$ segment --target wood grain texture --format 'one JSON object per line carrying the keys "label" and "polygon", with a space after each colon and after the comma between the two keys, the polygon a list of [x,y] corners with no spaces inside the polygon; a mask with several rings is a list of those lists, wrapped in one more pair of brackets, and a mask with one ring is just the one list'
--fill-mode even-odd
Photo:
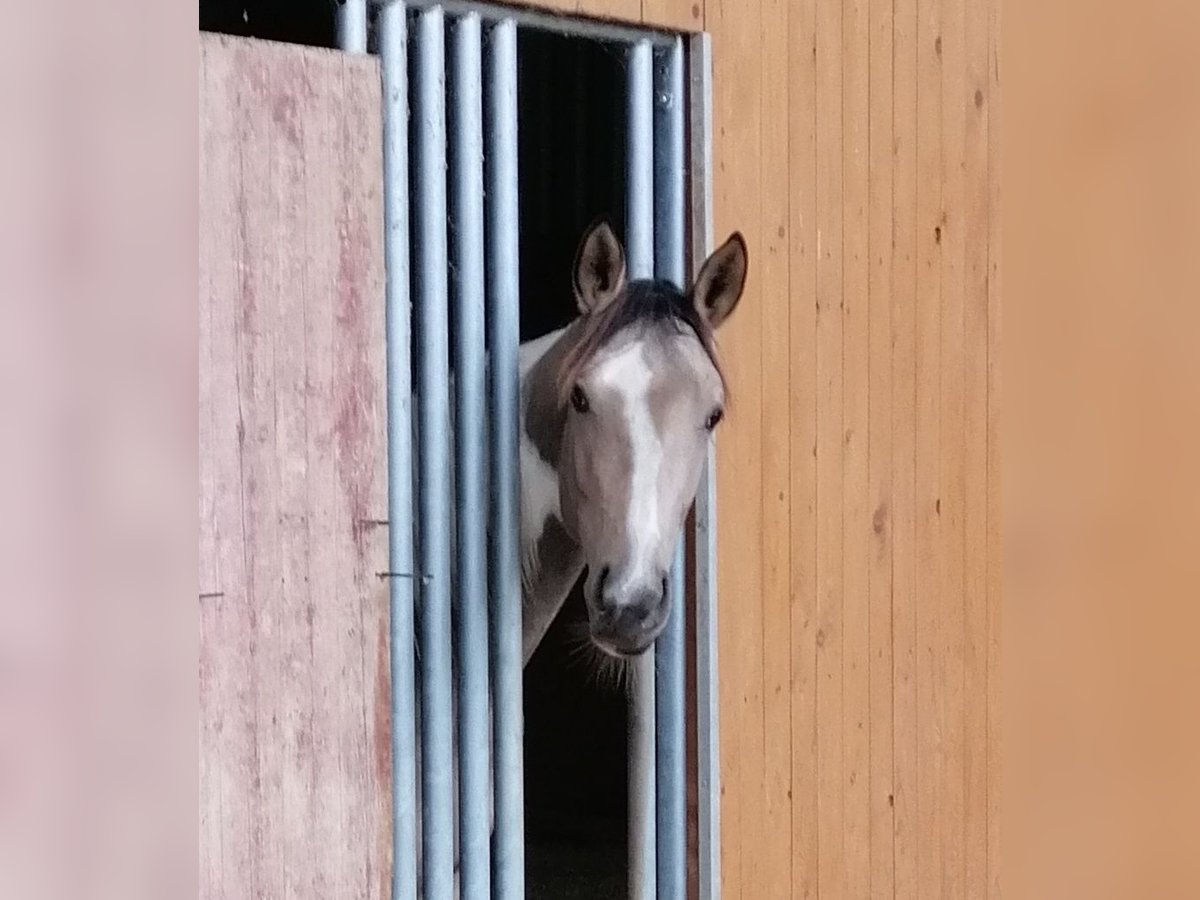
{"label": "wood grain texture", "polygon": [[870,895],[870,683],[870,631],[869,580],[871,528],[869,469],[869,157],[869,39],[868,0],[844,0],[843,5],[843,244],[843,429],[841,454],[844,490],[842,513],[843,541],[843,603],[844,627],[843,660],[844,705],[843,714],[846,895],[858,898]]}
{"label": "wood grain texture", "polygon": [[577,11],[582,15],[619,21],[632,24],[642,24],[642,0],[578,0]]}
{"label": "wood grain texture", "polygon": [[[704,23],[713,36],[716,232],[742,229],[750,239],[751,271],[746,300],[721,340],[738,404],[757,404],[732,418],[719,439],[724,887],[729,896],[788,896],[850,896],[975,896],[998,892],[999,521],[998,354],[999,327],[996,3],[991,0],[708,0]],[[790,792],[790,858],[784,861],[774,835],[784,785]],[[783,673],[780,630],[787,628],[790,702],[781,705],[771,693]],[[787,297],[787,341],[778,329],[780,297]],[[786,198],[786,242],[777,240],[781,198]],[[791,765],[786,778],[776,767],[787,746]],[[781,77],[780,34],[786,34],[786,77]]]}
{"label": "wood grain texture", "polygon": [[893,424],[892,442],[893,534],[892,567],[893,742],[894,750],[894,889],[896,897],[917,897],[919,887],[917,855],[919,750],[917,689],[916,502],[915,490],[916,438],[917,156],[917,47],[916,42],[917,0],[895,0],[893,15],[893,153],[894,177],[893,185],[892,370]]}
{"label": "wood grain texture", "polygon": [[960,101],[965,111],[963,187],[964,294],[963,298],[964,406],[963,560],[964,648],[964,885],[987,885],[987,839],[988,823],[987,752],[988,654],[987,631],[987,508],[988,402],[972,402],[971,398],[987,398],[989,185],[988,180],[988,8],[966,6],[964,28],[964,76]]}
{"label": "wood grain texture", "polygon": [[870,896],[891,897],[894,892],[893,686],[892,555],[894,500],[892,494],[892,374],[893,176],[893,15],[892,0],[872,0],[869,9],[869,234],[868,239],[869,281],[868,294],[869,340],[868,457],[870,502],[869,611],[869,712],[870,772],[869,787],[870,819]]}
{"label": "wood grain texture", "polygon": [[[722,881],[727,897],[757,897],[770,874],[763,868],[764,752],[764,716],[762,699],[763,561],[762,465],[741,466],[717,465],[717,508],[736,508],[740,511],[729,532],[719,536],[721,560],[718,567],[719,622],[732,623],[719,634],[721,726],[722,734],[737,734],[736,740],[722,739]],[[764,248],[760,219],[764,190],[760,153],[760,105],[766,89],[761,82],[760,49],[761,25],[758,1],[722,0],[707,4],[708,22],[725,50],[714,52],[713,195],[715,241],[720,241],[733,230],[741,230],[750,248],[750,267],[744,300],[717,337],[733,390],[727,418],[716,440],[720,458],[762,460],[762,325],[766,285],[757,261]]]}
{"label": "wood grain texture", "polygon": [[376,574],[386,569],[386,508],[381,169],[378,67],[373,59],[311,49],[202,35],[200,55],[201,88],[200,283],[201,356],[202,568],[213,596],[201,600],[201,896],[386,897],[390,872],[389,723],[386,584]]}
{"label": "wood grain texture", "polygon": [[[792,779],[791,762],[791,676],[790,621],[790,507],[788,486],[791,463],[790,427],[786,411],[789,406],[789,382],[777,376],[789,369],[790,337],[788,323],[791,300],[788,250],[789,198],[786,190],[763,190],[761,202],[760,233],[761,248],[756,257],[763,283],[781,286],[761,294],[762,396],[761,401],[762,443],[763,593],[762,621],[764,776],[762,852],[766,877],[762,883],[772,894],[783,895],[793,882],[791,814]],[[762,0],[762,21],[777,24],[762,29],[760,65],[762,84],[769,87],[761,95],[761,178],[764,185],[771,183],[778,171],[787,171],[789,94],[788,61],[788,0]]]}
{"label": "wood grain texture", "polygon": [[939,820],[943,893],[954,898],[965,895],[964,722],[964,529],[964,363],[963,330],[965,190],[964,185],[965,72],[964,67],[964,11],[961,0],[942,0],[940,33],[941,113],[941,237],[939,429],[940,444],[938,490],[940,529],[938,622],[943,684],[938,724],[942,748],[941,784],[937,787],[942,811]]}
{"label": "wood grain texture", "polygon": [[825,896],[847,896],[844,766],[844,617],[843,552],[844,474],[842,456],[845,429],[843,399],[843,230],[844,207],[843,34],[844,19],[841,0],[818,0],[816,13],[817,215],[818,243],[817,270],[817,512],[817,771],[818,891]]}
{"label": "wood grain texture", "polygon": [[940,6],[936,0],[918,0],[917,21],[917,270],[915,369],[916,373],[915,464],[916,525],[916,585],[917,702],[916,723],[918,746],[916,842],[919,895],[944,896],[942,831],[947,799],[942,792],[946,762],[941,729],[947,679],[942,643],[940,593],[941,503],[938,495],[940,467],[941,205],[941,57]]}
{"label": "wood grain texture", "polygon": [[1002,663],[1001,657],[1003,577],[1001,441],[1000,436],[1003,425],[1001,375],[1002,318],[1001,189],[1002,166],[1001,141],[1002,94],[1000,76],[1001,7],[998,0],[994,0],[987,6],[988,29],[985,102],[987,113],[988,164],[987,168],[988,218],[987,284],[987,463],[986,566],[987,645],[987,872],[986,897],[995,900],[1002,895],[1001,866],[1001,804],[1003,776],[1001,701]]}
{"label": "wood grain texture", "polygon": [[641,0],[641,24],[653,27],[684,32],[695,32],[703,30],[705,0]]}
{"label": "wood grain texture", "polygon": [[790,602],[791,668],[791,703],[792,793],[791,797],[792,867],[791,897],[800,898],[816,897],[818,889],[817,736],[817,539],[816,523],[817,453],[817,281],[819,234],[816,213],[816,12],[814,4],[793,4],[789,9],[789,143],[787,192],[789,199],[789,308],[790,362],[787,370],[791,456],[789,491],[791,562]]}

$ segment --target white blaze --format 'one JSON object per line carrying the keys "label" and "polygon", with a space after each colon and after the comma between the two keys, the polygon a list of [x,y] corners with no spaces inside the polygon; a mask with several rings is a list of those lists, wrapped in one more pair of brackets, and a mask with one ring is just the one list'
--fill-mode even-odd
{"label": "white blaze", "polygon": [[629,502],[626,532],[631,545],[628,568],[619,574],[625,582],[614,585],[619,591],[654,568],[661,528],[659,518],[658,499],[662,457],[662,443],[657,433],[649,403],[652,374],[641,342],[634,342],[603,362],[596,372],[596,379],[619,399],[624,430],[630,442]]}

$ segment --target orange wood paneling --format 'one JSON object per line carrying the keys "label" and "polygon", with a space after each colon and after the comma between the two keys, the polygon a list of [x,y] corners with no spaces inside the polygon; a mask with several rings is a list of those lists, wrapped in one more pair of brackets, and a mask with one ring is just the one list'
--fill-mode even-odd
{"label": "orange wood paneling", "polygon": [[[764,188],[761,161],[761,104],[768,87],[762,83],[761,48],[761,10],[758,4],[730,1],[707,3],[708,27],[719,29],[726,50],[713,56],[714,235],[718,243],[732,230],[741,230],[751,249],[746,298],[719,335],[733,393],[726,422],[717,441],[721,459],[761,460],[763,415],[762,331],[765,305],[758,300],[768,288],[758,258],[766,252],[761,217]],[[720,630],[719,653],[728,670],[722,670],[720,688],[722,728],[740,736],[737,742],[721,741],[722,791],[722,878],[732,895],[768,881],[763,825],[765,802],[764,742],[766,738],[762,697],[763,625],[763,562],[762,465],[739,467],[720,463],[717,475],[719,503],[736,496],[744,512],[719,539],[720,566],[718,571],[719,615],[732,617],[738,624]],[[729,557],[748,561],[744,567],[728,565]],[[739,190],[731,190],[734,176],[740,183]]]}
{"label": "orange wood paneling", "polygon": [[872,531],[862,525],[870,520],[868,454],[869,424],[869,231],[868,208],[869,170],[869,59],[868,0],[844,0],[842,5],[843,125],[843,275],[841,313],[843,322],[843,431],[840,455],[843,474],[842,526],[843,530],[843,691],[845,896],[866,897],[870,892],[869,713],[869,556]]}
{"label": "orange wood paneling", "polygon": [[870,814],[870,897],[890,897],[894,895],[893,676],[893,539],[894,499],[892,491],[893,359],[892,317],[893,231],[893,1],[871,0],[869,14],[868,250],[869,283],[867,315],[869,319],[868,406],[869,507],[871,524],[868,571],[869,611],[869,714],[867,725],[870,754],[869,792]]}
{"label": "orange wood paneling", "polygon": [[817,0],[816,75],[817,169],[815,187],[818,242],[816,298],[817,320],[817,487],[816,491],[817,561],[817,775],[818,889],[827,896],[847,896],[843,715],[845,690],[843,661],[844,639],[843,529],[844,477],[841,454],[845,431],[843,395],[843,227],[844,207],[843,32],[844,20],[841,0]]}
{"label": "orange wood paneling", "polygon": [[893,11],[893,128],[892,159],[894,167],[891,312],[892,316],[892,483],[893,495],[892,536],[893,774],[893,831],[894,889],[896,897],[914,897],[918,893],[917,836],[918,761],[917,672],[916,447],[917,145],[917,55],[916,50],[917,0],[895,0]]}
{"label": "orange wood paneling", "polygon": [[694,32],[703,30],[705,0],[641,0],[641,20],[645,25],[672,30]]}
{"label": "orange wood paneling", "polygon": [[[751,242],[751,273],[745,302],[720,338],[735,393],[734,411],[718,439],[722,680],[723,882],[728,897],[975,896],[997,888],[998,759],[996,697],[1000,591],[996,419],[998,325],[995,4],[989,0],[707,0],[704,17],[714,48],[714,199],[717,236],[740,228]],[[784,789],[791,822],[786,844],[778,837]],[[787,703],[773,694],[787,672]]]}
{"label": "orange wood paneling", "polygon": [[[988,228],[987,243],[987,367],[986,376],[987,408],[986,561],[987,719],[986,780],[987,799],[986,896],[992,900],[1001,897],[1001,824],[1002,770],[1000,709],[1002,601],[1002,526],[1000,432],[1002,426],[1000,361],[1002,328],[1001,323],[1001,160],[1002,109],[999,66],[1000,62],[1001,8],[999,0],[991,0],[986,11],[988,31],[985,53],[986,86],[983,90],[983,108],[986,112]],[[984,15],[984,11],[976,10],[973,15]]]}
{"label": "orange wood paneling", "polygon": [[[792,881],[791,804],[792,788],[791,751],[791,720],[790,579],[790,492],[781,487],[789,483],[791,462],[790,427],[787,414],[772,414],[773,410],[786,411],[789,406],[789,382],[765,376],[769,372],[788,372],[790,349],[789,327],[790,291],[783,290],[762,295],[761,339],[763,380],[760,413],[762,424],[762,480],[761,484],[763,596],[762,632],[763,764],[762,864],[772,879]],[[787,229],[789,223],[788,192],[766,189],[778,171],[786,171],[788,165],[789,95],[787,0],[763,0],[762,19],[780,24],[762,31],[760,67],[763,92],[760,98],[761,172],[760,244],[756,256],[763,284],[789,284],[790,274]]]}
{"label": "orange wood paneling", "polygon": [[578,0],[578,12],[585,15],[639,24],[642,22],[642,0]]}
{"label": "orange wood paneling", "polygon": [[964,307],[963,316],[964,366],[964,505],[963,509],[964,553],[964,747],[965,884],[982,895],[987,880],[988,790],[987,778],[988,730],[987,552],[988,408],[987,399],[989,186],[988,179],[988,7],[970,5],[965,9],[963,105],[965,116],[963,232],[964,248]]}
{"label": "orange wood paneling", "polygon": [[788,294],[790,345],[787,388],[791,469],[788,485],[790,518],[789,539],[791,544],[790,621],[792,667],[790,742],[792,750],[791,828],[793,857],[790,888],[792,897],[816,896],[819,858],[817,795],[817,714],[818,678],[817,661],[818,607],[816,502],[817,498],[817,284],[819,237],[814,186],[817,162],[816,125],[816,5],[809,3],[789,6],[787,28],[789,39],[788,183],[786,188],[789,204],[788,252],[790,263]]}

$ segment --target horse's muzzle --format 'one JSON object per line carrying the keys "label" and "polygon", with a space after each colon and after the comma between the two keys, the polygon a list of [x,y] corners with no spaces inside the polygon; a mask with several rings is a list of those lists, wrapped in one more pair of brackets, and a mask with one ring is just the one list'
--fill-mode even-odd
{"label": "horse's muzzle", "polygon": [[614,594],[608,588],[608,582],[603,572],[598,587],[596,601],[590,610],[592,640],[602,649],[612,655],[628,657],[638,656],[649,648],[662,630],[669,613],[664,581],[657,589],[641,589],[624,596]]}

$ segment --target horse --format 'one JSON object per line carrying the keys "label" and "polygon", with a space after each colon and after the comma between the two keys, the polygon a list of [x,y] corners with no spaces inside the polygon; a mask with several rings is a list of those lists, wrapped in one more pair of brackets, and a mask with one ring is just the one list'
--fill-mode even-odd
{"label": "horse", "polygon": [[[646,652],[665,628],[672,609],[666,575],[688,511],[695,498],[709,442],[724,414],[727,386],[713,337],[741,300],[749,257],[744,239],[736,231],[705,260],[688,291],[662,279],[628,279],[623,248],[608,223],[600,219],[586,230],[575,256],[571,277],[577,316],[569,325],[519,345],[520,511],[523,664],[527,664],[582,574],[589,643],[601,657],[622,666]],[[460,867],[455,817],[455,882]],[[421,852],[418,820],[418,872]]]}
{"label": "horse", "polygon": [[625,663],[648,650],[665,626],[672,606],[666,576],[688,510],[694,500],[711,436],[725,413],[726,381],[715,350],[714,333],[736,308],[744,288],[748,259],[745,240],[736,232],[705,260],[688,292],[665,280],[627,280],[624,250],[607,222],[599,220],[585,232],[576,254],[572,280],[578,317],[563,328],[522,344],[519,350],[523,659],[527,664],[580,576],[588,571],[583,590],[590,642],[606,656]]}

